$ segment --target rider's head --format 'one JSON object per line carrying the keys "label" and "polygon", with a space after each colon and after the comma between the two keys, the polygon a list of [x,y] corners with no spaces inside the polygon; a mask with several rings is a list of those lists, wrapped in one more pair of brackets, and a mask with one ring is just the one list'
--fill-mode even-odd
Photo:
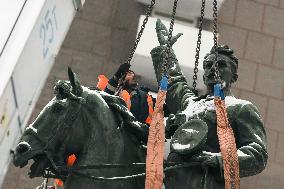
{"label": "rider's head", "polygon": [[225,84],[225,87],[230,88],[231,84],[237,81],[238,76],[237,74],[238,64],[238,60],[234,55],[234,51],[227,46],[218,46],[215,50],[213,47],[209,54],[205,56],[203,64],[204,72],[203,78],[204,82],[208,89],[212,89],[212,88],[217,82],[217,80],[215,76],[215,68],[217,68],[218,69],[221,81]]}

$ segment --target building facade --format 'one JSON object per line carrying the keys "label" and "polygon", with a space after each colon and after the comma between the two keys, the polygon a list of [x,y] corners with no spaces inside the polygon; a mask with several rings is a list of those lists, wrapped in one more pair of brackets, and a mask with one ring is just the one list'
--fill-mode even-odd
{"label": "building facade", "polygon": [[[284,143],[284,29],[284,0],[225,0],[219,12],[219,43],[227,44],[236,51],[239,61],[239,78],[233,89],[235,96],[252,102],[258,106],[264,120],[267,134],[269,158],[267,168],[259,175],[241,179],[241,189],[276,189],[284,187],[284,150],[281,144]],[[136,35],[140,15],[146,13],[146,7],[133,0],[86,0],[83,11],[77,13],[53,67],[50,73],[30,119],[31,122],[53,96],[53,85],[57,79],[67,79],[67,66],[71,66],[79,77],[83,85],[96,85],[98,75],[102,73],[111,76],[120,64],[124,62],[127,58]],[[1,189],[26,189],[34,188],[41,183],[42,179],[29,180],[27,173],[29,168],[19,169],[11,165]]]}

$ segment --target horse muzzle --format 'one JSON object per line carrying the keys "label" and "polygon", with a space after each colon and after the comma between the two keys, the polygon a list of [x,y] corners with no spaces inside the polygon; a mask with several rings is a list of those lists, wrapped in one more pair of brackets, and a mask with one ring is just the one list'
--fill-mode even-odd
{"label": "horse muzzle", "polygon": [[15,150],[14,159],[13,157],[13,162],[16,167],[21,167],[21,168],[27,165],[28,161],[28,159],[26,158],[20,158],[25,154],[27,154],[30,150],[31,152],[31,146],[26,142],[20,142],[17,146]]}

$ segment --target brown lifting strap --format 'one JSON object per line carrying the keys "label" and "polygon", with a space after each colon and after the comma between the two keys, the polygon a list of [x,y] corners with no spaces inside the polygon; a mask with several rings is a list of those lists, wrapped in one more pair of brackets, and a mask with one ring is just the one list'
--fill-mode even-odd
{"label": "brown lifting strap", "polygon": [[160,90],[159,90],[156,104],[155,105],[154,112],[150,126],[149,130],[147,150],[146,167],[146,174],[145,189],[160,189],[162,188],[163,180],[163,164],[164,148],[165,136],[164,117],[163,106],[165,102],[166,95],[166,91]]}
{"label": "brown lifting strap", "polygon": [[168,81],[167,70],[171,46],[172,35],[174,23],[178,0],[174,0],[172,15],[170,25],[166,51],[166,57],[163,63],[163,71],[164,75],[160,82],[160,88],[158,92],[157,100],[155,106],[151,124],[150,125],[148,139],[147,147],[146,168],[146,172],[145,189],[162,189],[163,181],[163,164],[164,150],[165,136],[164,117],[163,106],[165,102],[167,90]]}
{"label": "brown lifting strap", "polygon": [[219,97],[215,97],[214,101],[216,110],[217,122],[217,131],[219,143],[220,145],[221,153],[223,160],[224,173],[225,183],[225,189],[239,189],[240,187],[239,165],[238,158],[237,149],[234,134],[228,120],[227,113],[225,105],[225,101],[220,99]]}

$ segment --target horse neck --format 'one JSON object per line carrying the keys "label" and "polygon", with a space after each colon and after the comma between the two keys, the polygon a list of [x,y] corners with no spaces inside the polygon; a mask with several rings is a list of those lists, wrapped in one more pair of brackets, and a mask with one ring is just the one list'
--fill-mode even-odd
{"label": "horse neck", "polygon": [[117,162],[121,159],[119,152],[124,152],[124,145],[121,139],[121,133],[117,127],[117,123],[115,117],[110,109],[103,107],[99,107],[99,111],[93,112],[89,112],[87,124],[89,125],[87,133],[89,136],[85,139],[86,141],[84,145],[84,149],[77,162],[83,165],[103,163],[112,163]]}
{"label": "horse neck", "polygon": [[[83,152],[79,154],[77,161],[77,165],[90,165],[106,163],[112,164],[115,163],[121,163],[140,162],[140,159],[137,154],[137,143],[133,143],[127,131],[122,128],[118,128],[117,118],[109,107],[104,105],[95,107],[100,111],[88,112],[88,120],[84,126],[86,128],[88,124],[88,136],[84,145]],[[83,179],[75,175],[70,174],[66,182],[66,189],[72,189],[83,188],[87,189],[98,188],[96,189],[113,188],[121,189],[128,188],[137,188],[136,183],[131,181],[117,182],[114,183],[110,182],[104,182],[100,181],[96,182],[90,179]],[[91,169],[89,170],[83,170],[79,172],[98,177],[103,176],[108,177],[137,174],[143,171],[135,169]],[[144,180],[142,184],[144,189]]]}

